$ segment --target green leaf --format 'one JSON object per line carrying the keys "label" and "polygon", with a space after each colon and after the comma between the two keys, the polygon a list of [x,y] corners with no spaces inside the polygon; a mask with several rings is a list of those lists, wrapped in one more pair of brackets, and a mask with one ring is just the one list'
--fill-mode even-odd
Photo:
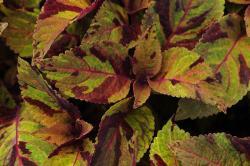
{"label": "green leaf", "polygon": [[120,100],[126,97],[129,91],[131,82],[127,72],[127,53],[126,48],[119,44],[114,43],[110,42],[103,42],[101,43],[96,43],[92,45],[87,44],[83,45],[79,48],[74,49],[58,56],[50,59],[45,59],[41,64],[44,72],[46,73],[48,78],[55,81],[57,89],[59,87],[60,92],[67,96],[95,103],[112,103]]}
{"label": "green leaf", "polygon": [[43,7],[42,11],[39,16],[39,18],[37,21],[36,28],[34,34],[34,55],[35,61],[44,58],[49,50],[51,46],[56,39],[70,24],[83,17],[92,11],[99,6],[102,1],[103,0],[98,0],[94,2],[91,4],[89,0],[83,0],[79,1],[75,0],[47,0]]}
{"label": "green leaf", "polygon": [[180,163],[180,165],[187,166],[191,165],[195,166],[210,165],[230,165],[234,166],[243,165],[245,166],[250,165],[250,161],[249,157],[250,153],[249,148],[247,150],[247,143],[249,147],[250,138],[241,138],[233,137],[229,135],[222,133],[216,134],[210,134],[202,136],[195,137],[174,143],[171,146],[172,151],[176,154],[176,158]]}
{"label": "green leaf", "polygon": [[158,0],[156,6],[158,12],[160,16],[161,22],[164,29],[167,40],[166,40],[164,48],[169,48],[178,46],[185,47],[190,49],[194,48],[195,45],[204,31],[217,20],[219,20],[223,16],[224,12],[224,8],[225,0],[177,0],[165,1],[167,0]]}
{"label": "green leaf", "polygon": [[36,20],[38,15],[38,10],[34,8],[34,12],[30,12],[30,11],[18,9],[15,10],[7,8],[3,5],[0,5],[0,11],[4,13],[5,17],[1,20],[4,22],[8,23],[8,26],[3,33],[2,36],[6,41],[6,43],[14,52],[18,54],[22,57],[31,57],[33,53],[32,42],[32,37]]}
{"label": "green leaf", "polygon": [[189,118],[193,120],[194,119],[198,118],[202,118],[217,114],[221,111],[215,106],[211,106],[213,105],[206,104],[200,101],[189,99],[180,99],[179,103],[178,104],[178,109],[176,113],[175,118],[176,121],[188,119]]}
{"label": "green leaf", "polygon": [[112,41],[118,43],[119,43],[122,38],[123,34],[123,26],[128,23],[128,16],[126,10],[119,5],[111,2],[110,0],[106,0],[102,5],[98,11],[89,28],[82,41],[82,44],[87,43],[93,44],[97,42],[104,41]]}
{"label": "green leaf", "polygon": [[245,33],[242,26],[243,22],[241,17],[235,14],[229,14],[231,15],[224,16],[221,21],[211,26],[208,30],[203,36],[199,43],[194,50],[201,55],[207,65],[208,64],[212,69],[212,76],[206,80],[210,83],[214,83],[219,84],[218,86],[222,87],[221,93],[221,97],[223,100],[223,105],[226,107],[230,107],[235,104],[240,100],[246,95],[249,88],[250,68],[249,69],[250,63],[250,38],[246,37]]}
{"label": "green leaf", "polygon": [[153,165],[161,166],[170,165],[170,166],[175,165],[179,165],[177,161],[176,160],[176,155],[177,155],[173,150],[172,152],[171,146],[174,142],[179,141],[185,140],[191,137],[190,136],[190,135],[184,131],[180,129],[170,121],[165,125],[164,125],[163,129],[159,131],[151,146],[150,151],[150,159]]}
{"label": "green leaf", "polygon": [[105,113],[99,126],[99,130],[97,138],[97,142],[95,148],[95,153],[94,153],[91,165],[103,165],[107,166],[118,165],[123,166],[131,165],[135,165],[140,159],[147,150],[149,146],[153,136],[154,130],[154,119],[151,110],[145,106],[139,108],[134,110],[132,109],[133,101],[129,98],[121,101],[113,106]]}

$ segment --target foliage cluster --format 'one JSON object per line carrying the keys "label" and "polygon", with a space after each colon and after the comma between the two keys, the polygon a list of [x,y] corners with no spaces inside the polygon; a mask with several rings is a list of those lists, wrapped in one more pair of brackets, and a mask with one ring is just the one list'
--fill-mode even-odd
{"label": "foliage cluster", "polygon": [[[191,166],[212,165],[231,166],[250,165],[250,137],[241,138],[224,133],[212,133],[204,135],[194,136],[177,126],[176,122],[181,120],[203,118],[222,112],[226,114],[228,109],[239,102],[250,91],[250,9],[250,0],[92,0],[8,0],[0,2],[0,32],[3,45],[7,45],[13,52],[10,58],[6,52],[0,54],[0,69],[9,68],[1,74],[0,89],[0,166],[31,166],[35,165],[54,166],[79,165],[104,166],[117,166],[152,165],[161,166],[184,165]],[[151,97],[158,94],[179,98],[178,109],[160,130],[159,128],[156,109],[146,101]],[[87,118],[90,112],[96,116],[95,122]]]}

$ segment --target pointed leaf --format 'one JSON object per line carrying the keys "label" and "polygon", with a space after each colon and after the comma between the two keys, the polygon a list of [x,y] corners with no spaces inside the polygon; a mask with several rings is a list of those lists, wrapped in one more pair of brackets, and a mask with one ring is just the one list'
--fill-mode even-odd
{"label": "pointed leaf", "polygon": [[[79,119],[78,118],[74,125],[74,119],[69,113],[64,110],[69,109],[73,109],[68,111],[74,112],[75,108],[65,101],[63,105],[61,99],[50,88],[50,87],[40,74],[25,61],[19,58],[19,69],[18,67],[19,74],[18,76],[22,91],[22,95],[25,101],[21,109],[17,108],[12,111],[13,116],[7,120],[0,124],[0,132],[1,136],[0,147],[0,159],[1,165],[42,165],[47,161],[50,154],[57,148],[64,144],[72,142],[76,140],[81,140],[91,129],[87,123]],[[44,133],[43,135],[43,131],[51,131]],[[68,130],[60,130],[62,128],[66,129]],[[57,128],[58,130],[52,130]]]}
{"label": "pointed leaf", "polygon": [[34,34],[34,57],[39,60],[40,59],[44,58],[44,57],[49,50],[51,46],[60,33],[64,31],[69,25],[70,24],[77,20],[86,15],[95,9],[101,4],[103,0],[98,0],[94,2],[91,4],[89,0],[83,0],[79,1],[75,0],[47,0],[43,7],[42,11],[39,16]]}
{"label": "pointed leaf", "polygon": [[173,150],[172,152],[171,146],[174,142],[184,140],[189,138],[190,136],[189,134],[184,131],[180,129],[170,121],[163,127],[163,129],[158,132],[157,136],[154,140],[151,146],[150,153],[150,159],[153,165],[159,166],[178,165],[177,161],[176,160],[176,152],[175,154]]}
{"label": "pointed leaf", "polygon": [[249,88],[250,70],[249,65],[250,67],[250,38],[246,37],[242,26],[243,22],[242,18],[235,14],[231,14],[226,16],[219,22],[213,25],[203,36],[201,40],[194,50],[201,55],[204,59],[205,63],[210,65],[212,67],[213,73],[212,77],[208,78],[206,82],[213,83],[218,83],[223,89],[221,92],[224,105],[229,108],[243,98],[242,97],[246,95]]}
{"label": "pointed leaf", "polygon": [[138,80],[144,81],[148,78],[150,78],[154,76],[160,71],[162,60],[161,49],[159,41],[157,37],[156,30],[156,26],[152,26],[145,30],[146,31],[136,44],[133,59],[133,72],[136,76]]}
{"label": "pointed leaf", "polygon": [[118,165],[124,166],[131,165],[135,165],[141,158],[148,148],[152,139],[154,130],[154,119],[152,113],[150,109],[144,106],[134,110],[132,109],[133,101],[129,98],[121,101],[110,108],[105,114],[102,118],[99,128],[97,139],[97,143],[95,147],[95,153],[94,153],[91,165],[107,165],[105,166]]}
{"label": "pointed leaf", "polygon": [[162,25],[164,29],[167,39],[165,43],[165,49],[176,46],[180,46],[185,47],[190,49],[194,48],[195,45],[203,32],[212,24],[223,16],[224,12],[224,6],[225,0],[167,0],[159,0],[156,5],[158,13],[159,13]]}
{"label": "pointed leaf", "polygon": [[115,102],[122,99],[126,97],[129,91],[131,81],[128,76],[127,71],[127,61],[126,59],[127,55],[126,48],[119,44],[114,43],[110,42],[104,42],[102,43],[96,43],[94,46],[86,44],[81,46],[80,48],[74,49],[51,59],[47,59],[42,62],[42,67],[48,78],[55,81],[56,85],[62,93],[68,96],[87,101],[95,103],[110,103]]}
{"label": "pointed leaf", "polygon": [[144,16],[142,20],[141,27],[141,31],[144,33],[148,31],[151,27],[154,27],[155,32],[158,39],[161,45],[164,44],[165,40],[165,36],[162,25],[161,24],[159,15],[155,6],[155,2],[151,2],[149,7],[145,12]]}
{"label": "pointed leaf", "polygon": [[149,84],[151,88],[157,92],[164,94],[170,95],[175,97],[190,98],[204,101],[204,102],[209,104],[216,105],[222,109],[225,109],[221,97],[222,87],[211,84],[207,84],[206,80],[212,73],[211,68],[206,64],[204,62],[197,53],[188,50],[184,48],[172,48],[163,53],[163,59],[162,68],[159,74],[153,79],[149,80]]}
{"label": "pointed leaf", "polygon": [[127,12],[120,5],[113,3],[109,0],[106,0],[102,5],[98,11],[89,28],[82,41],[82,44],[87,43],[92,43],[103,41],[111,41],[119,43],[119,42],[122,38],[123,32],[123,27],[127,22],[128,24],[128,19]]}
{"label": "pointed leaf", "polygon": [[150,96],[151,92],[151,89],[147,83],[142,83],[138,81],[135,81],[133,84],[133,90],[135,99],[133,108],[137,108],[145,103]]}
{"label": "pointed leaf", "polygon": [[202,118],[217,114],[221,111],[215,106],[211,106],[213,105],[206,104],[200,101],[189,99],[180,99],[179,103],[178,104],[178,109],[176,113],[175,118],[176,121],[188,119],[189,118],[193,120],[194,119],[198,118]]}

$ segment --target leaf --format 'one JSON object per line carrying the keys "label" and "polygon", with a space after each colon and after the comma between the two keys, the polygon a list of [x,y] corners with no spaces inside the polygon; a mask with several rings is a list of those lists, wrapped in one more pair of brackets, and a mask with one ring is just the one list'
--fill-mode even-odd
{"label": "leaf", "polygon": [[164,48],[166,49],[177,46],[184,47],[191,49],[195,47],[195,45],[201,36],[202,33],[212,24],[217,20],[218,20],[223,16],[224,12],[224,6],[225,0],[194,0],[196,1],[190,0],[160,0],[156,2],[156,7],[159,14],[161,22],[165,32],[166,38],[167,38],[165,44]]}
{"label": "leaf", "polygon": [[250,37],[250,7],[249,5],[245,12],[245,17],[244,17],[246,24],[246,29],[248,37]]}
{"label": "leaf", "polygon": [[136,74],[137,79],[143,81],[147,80],[147,78],[151,78],[157,74],[160,71],[161,67],[162,58],[161,51],[160,43],[159,42],[156,35],[156,28],[153,26],[148,29],[147,29],[142,38],[141,36],[135,47],[135,50],[133,58],[133,72],[135,76]]}
{"label": "leaf", "polygon": [[180,99],[179,103],[178,104],[178,108],[175,116],[175,120],[177,121],[184,120],[189,118],[193,120],[194,119],[198,118],[202,118],[210,116],[216,114],[218,114],[220,111],[217,107],[210,105],[204,103],[200,101],[189,99]]}
{"label": "leaf", "polygon": [[92,142],[88,139],[85,139],[80,147],[78,144],[78,146],[68,147],[63,148],[57,155],[51,158],[50,158],[46,161],[45,161],[44,165],[50,165],[63,166],[67,165],[82,166],[89,165],[90,160],[91,156],[92,155],[94,150],[94,146]]}
{"label": "leaf", "polygon": [[101,43],[97,43],[93,45],[86,44],[81,46],[80,48],[74,49],[51,59],[47,59],[42,62],[42,67],[48,78],[56,82],[56,87],[59,88],[60,92],[67,96],[95,103],[112,103],[120,100],[126,97],[129,91],[131,82],[130,78],[128,76],[127,69],[128,71],[127,64],[128,66],[126,48],[119,44],[114,43],[110,42],[103,42]]}
{"label": "leaf", "polygon": [[44,5],[42,11],[39,16],[36,26],[36,28],[33,36],[34,38],[34,56],[35,60],[43,59],[49,50],[51,46],[58,36],[61,33],[72,23],[77,20],[85,16],[89,13],[93,11],[95,9],[101,4],[103,0],[98,0],[94,2],[91,4],[89,0],[83,0],[79,1],[73,0],[47,0]]}
{"label": "leaf", "polygon": [[149,84],[138,82],[140,81],[135,81],[133,84],[133,90],[135,99],[134,103],[133,108],[138,108],[138,107],[143,105],[147,100],[150,96],[151,92],[151,88],[147,85]]}
{"label": "leaf", "polygon": [[163,45],[165,41],[165,36],[162,25],[161,26],[160,18],[156,10],[158,10],[155,7],[155,3],[151,2],[149,7],[145,12],[144,16],[142,20],[141,26],[141,30],[144,34],[149,31],[147,30],[153,27],[157,37],[160,43],[160,45]]}
{"label": "leaf", "polygon": [[250,4],[250,1],[248,0],[227,0],[230,2],[240,4]]}
{"label": "leaf", "polygon": [[148,148],[152,139],[154,131],[154,119],[151,110],[145,106],[139,108],[134,110],[132,109],[133,101],[129,98],[128,98],[121,101],[113,106],[105,113],[99,126],[99,130],[97,138],[97,142],[95,148],[95,152],[91,164],[92,166],[99,165],[105,165],[109,166],[114,165],[135,165],[141,158]]}
{"label": "leaf", "polygon": [[147,79],[154,77],[161,69],[162,58],[161,49],[162,33],[162,29],[160,28],[160,24],[158,16],[154,10],[152,5],[146,12],[143,19],[142,18],[142,23],[141,28],[143,33],[139,36],[137,40],[132,41],[128,46],[128,49],[134,49],[133,57],[132,60],[132,64],[133,72],[136,78],[136,80],[133,85],[134,97],[135,95],[134,109],[144,104],[149,97],[151,92],[151,89],[147,83]]}
{"label": "leaf", "polygon": [[33,12],[32,12],[25,10],[18,9],[14,10],[7,8],[3,5],[0,5],[0,11],[4,13],[5,17],[1,20],[4,22],[8,23],[8,26],[3,33],[2,36],[6,41],[6,43],[14,52],[18,54],[22,57],[31,57],[33,52],[32,43],[32,37],[36,20],[38,13],[37,9]]}
{"label": "leaf", "polygon": [[[19,116],[18,110],[13,110],[12,113],[13,119],[10,119],[6,122],[0,124],[1,128],[0,132],[1,136],[0,147],[1,152],[0,153],[0,164],[4,166],[19,165],[34,165],[39,164],[41,165],[43,161],[47,159],[47,157],[52,150],[55,146],[50,144],[43,140],[32,135],[33,132],[40,129],[43,126],[38,123],[30,121],[24,116],[21,113]],[[20,111],[22,112],[29,111],[24,108]]]}
{"label": "leaf", "polygon": [[250,139],[249,137],[243,138],[239,138],[223,133],[211,134],[191,137],[189,134],[178,128],[175,124],[174,126],[170,120],[157,135],[151,147],[150,154],[150,158],[152,165],[162,166],[173,165],[193,166],[210,165],[230,165],[234,166],[241,165],[250,165],[250,150],[249,152]]}
{"label": "leaf", "polygon": [[[71,110],[67,110],[73,112],[75,108],[68,103],[62,104],[57,95],[51,90],[49,86],[39,73],[34,69],[31,68],[27,62],[19,58],[19,69],[18,67],[19,74],[18,76],[22,91],[22,95],[25,101],[20,111],[18,108],[12,111],[12,118],[2,122],[0,132],[1,136],[0,147],[0,157],[1,165],[42,165],[47,161],[50,154],[55,150],[59,153],[58,147],[67,143],[82,139],[92,128],[85,122],[79,119],[78,118],[74,125],[74,118],[64,109],[73,109]],[[62,128],[69,129],[67,130],[59,130]],[[50,132],[43,133],[45,130]],[[52,129],[56,127],[57,131]],[[70,145],[68,148],[71,149]]]}
{"label": "leaf", "polygon": [[180,163],[180,165],[188,166],[189,165],[199,166],[204,165],[230,165],[234,166],[241,165],[250,165],[250,159],[249,157],[250,153],[249,148],[250,142],[250,138],[241,138],[233,137],[229,135],[222,133],[217,134],[211,134],[197,137],[193,137],[189,139],[182,141],[177,142],[171,145],[171,148],[177,156],[176,160],[177,159]]}
{"label": "leaf", "polygon": [[113,3],[109,0],[106,0],[102,5],[98,11],[82,41],[82,44],[87,43],[93,44],[97,42],[106,41],[112,41],[118,43],[122,40],[123,30],[123,26],[128,23],[128,19],[127,12],[122,7],[117,4]]}
{"label": "leaf", "polygon": [[209,84],[206,82],[207,78],[211,75],[212,71],[208,65],[204,63],[202,58],[196,53],[188,50],[184,48],[171,48],[163,53],[162,68],[158,75],[152,79],[148,80],[150,86],[153,90],[162,94],[170,95],[176,97],[186,98],[190,98],[200,100],[212,105],[216,105],[222,109],[224,108],[223,102],[221,98],[221,94],[223,89],[215,84]]}
{"label": "leaf", "polygon": [[173,122],[169,121],[166,125],[164,125],[163,129],[159,131],[151,146],[150,151],[150,159],[152,163],[152,165],[162,166],[173,165],[179,165],[176,160],[176,156],[177,154],[172,151],[171,146],[174,142],[188,139],[190,137],[189,133],[187,133],[179,128],[179,127],[171,123]]}
{"label": "leaf", "polygon": [[235,14],[229,14],[231,15],[224,16],[221,21],[211,26],[207,32],[203,36],[199,43],[194,50],[201,55],[204,60],[206,64],[209,64],[213,71],[212,77],[208,78],[206,82],[213,83],[217,83],[223,88],[221,91],[223,102],[226,107],[230,107],[238,102],[242,97],[246,95],[249,88],[250,60],[250,38],[246,37],[242,27],[243,22],[242,18]]}
{"label": "leaf", "polygon": [[123,3],[125,7],[129,14],[132,14],[137,12],[141,10],[149,7],[152,1],[150,0],[135,0],[137,1],[131,0],[122,0]]}

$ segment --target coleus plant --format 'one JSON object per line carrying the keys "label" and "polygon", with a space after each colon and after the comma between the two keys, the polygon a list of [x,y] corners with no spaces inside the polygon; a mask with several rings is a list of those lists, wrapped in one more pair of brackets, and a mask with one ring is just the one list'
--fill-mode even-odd
{"label": "coleus plant", "polygon": [[[248,0],[193,0],[48,0],[44,2],[39,0],[10,0],[1,2],[0,9],[3,15],[0,31],[5,42],[18,56],[17,74],[22,100],[15,99],[4,83],[0,81],[0,165],[63,165],[113,165],[136,165],[144,156],[150,156],[147,164],[163,166],[168,165],[250,165],[250,137],[240,138],[224,133],[213,133],[205,135],[193,136],[178,127],[175,122],[180,120],[201,118],[222,112],[226,113],[227,108],[233,106],[249,92],[250,68],[250,8]],[[178,110],[161,130],[156,130],[156,123],[154,111],[147,102],[148,98],[156,93],[180,98]],[[81,110],[71,102],[73,100],[103,105],[112,104],[102,117],[99,126],[90,123],[87,119],[83,119],[86,110]],[[95,140],[91,137],[97,127],[98,131]],[[229,4],[233,6],[226,11],[224,7]],[[243,4],[236,7],[230,3]]]}

